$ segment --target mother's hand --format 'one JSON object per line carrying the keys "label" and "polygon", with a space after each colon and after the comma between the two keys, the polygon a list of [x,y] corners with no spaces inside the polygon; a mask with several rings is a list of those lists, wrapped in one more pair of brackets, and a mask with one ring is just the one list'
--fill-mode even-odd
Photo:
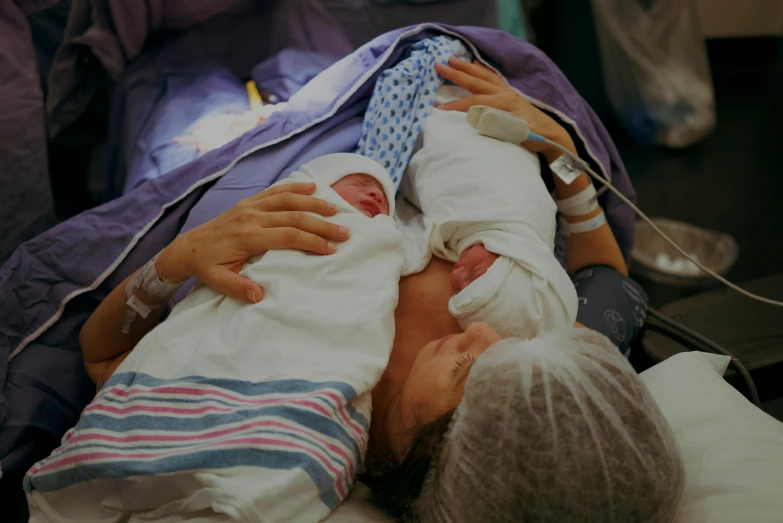
{"label": "mother's hand", "polygon": [[178,236],[157,258],[156,269],[164,279],[176,282],[195,277],[213,289],[240,300],[260,301],[264,292],[257,283],[238,274],[244,264],[251,256],[262,254],[269,250],[296,249],[321,254],[331,254],[336,250],[333,241],[345,241],[349,230],[306,213],[310,212],[330,217],[336,213],[335,205],[311,196],[315,189],[315,184],[297,183],[269,188],[238,203],[226,212],[207,222]]}
{"label": "mother's hand", "polygon": [[[440,109],[447,110],[468,111],[473,105],[484,105],[509,112],[527,120],[532,131],[565,147],[574,150],[573,142],[565,129],[549,116],[534,106],[522,96],[507,85],[503,78],[489,69],[477,63],[469,63],[452,57],[448,66],[437,64],[436,70],[440,76],[470,91],[473,95],[441,105]],[[553,153],[558,157],[561,153],[550,145],[542,142],[527,141],[522,144],[531,152]]]}

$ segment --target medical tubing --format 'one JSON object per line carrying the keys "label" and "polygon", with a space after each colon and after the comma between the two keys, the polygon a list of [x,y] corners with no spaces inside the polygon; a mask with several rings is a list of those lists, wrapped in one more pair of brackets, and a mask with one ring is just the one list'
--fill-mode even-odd
{"label": "medical tubing", "polygon": [[666,241],[681,254],[692,262],[704,272],[731,289],[744,295],[749,298],[771,305],[783,307],[783,302],[757,295],[745,290],[706,267],[682,248],[667,235],[649,218],[634,204],[607,181],[597,174],[582,160],[576,155],[566,148],[559,144],[544,138],[545,142],[557,148],[579,163],[587,173],[610,190],[632,209],[638,216],[644,220]]}
{"label": "medical tubing", "polygon": [[[783,306],[783,302],[774,300],[753,294],[727,280],[702,264],[683,249],[659,228],[634,204],[607,181],[598,175],[588,166],[583,166],[588,174],[603,184],[606,189],[610,190],[632,209],[638,215],[648,223],[658,234],[680,253],[696,265],[703,271],[730,288],[748,297],[770,305]],[[680,334],[691,338],[716,352],[730,357],[733,365],[744,381],[749,399],[760,409],[761,404],[757,389],[750,374],[742,362],[729,351],[710,339],[667,317],[650,307],[647,312],[666,326]],[[548,139],[543,139],[547,143],[552,145],[579,162],[583,163],[576,155],[566,148]]]}
{"label": "medical tubing", "polygon": [[731,362],[744,381],[747,391],[746,397],[758,407],[761,408],[760,398],[754,382],[749,372],[739,359],[735,357],[732,353],[717,343],[685,326],[673,320],[652,308],[648,308],[648,314],[665,325],[668,328],[675,331],[674,335],[684,335],[693,339],[716,352],[731,357]]}

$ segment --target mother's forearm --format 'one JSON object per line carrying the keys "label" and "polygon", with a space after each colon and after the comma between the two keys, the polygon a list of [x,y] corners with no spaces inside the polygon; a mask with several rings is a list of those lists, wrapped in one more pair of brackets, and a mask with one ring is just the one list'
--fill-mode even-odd
{"label": "mother's forearm", "polygon": [[[571,183],[567,184],[557,176],[552,176],[554,183],[558,199],[565,199],[581,192],[589,186],[591,182],[587,173],[583,172]],[[555,160],[564,154],[560,149],[551,146],[542,152],[548,164],[552,164]],[[554,140],[559,144],[576,155],[576,148],[570,136],[566,132],[563,136],[561,132],[560,137]]]}
{"label": "mother's forearm", "polygon": [[[628,270],[622,253],[611,229],[608,222],[595,229],[584,233],[573,234],[565,238],[566,267],[570,276],[583,268],[594,265],[602,265],[610,267],[624,275],[628,276]],[[585,221],[601,213],[600,208],[583,216],[567,218],[570,223],[575,223]]]}
{"label": "mother's forearm", "polygon": [[[565,238],[565,246],[567,271],[571,275],[583,268],[594,265],[604,265],[612,268],[624,275],[628,274],[626,262],[609,224],[605,222],[599,227],[591,231],[570,235]],[[592,184],[587,174],[583,171],[571,184],[567,184],[558,177],[553,175],[557,197],[560,201],[580,193]],[[586,221],[600,214],[603,210],[599,208],[580,216],[567,216],[568,223],[576,223]],[[563,153],[554,147],[543,152],[547,162],[551,164],[556,159]],[[576,154],[576,149],[571,138],[566,135],[557,141],[564,147]]]}
{"label": "mother's forearm", "polygon": [[[141,339],[158,324],[164,309],[160,300],[154,300],[145,295],[143,303],[154,307],[146,318],[136,315],[127,333],[122,332],[127,308],[127,298],[125,290],[129,282],[139,271],[136,271],[112,291],[99,305],[85,323],[80,332],[79,338],[86,370],[90,378],[97,384],[104,382],[114,371]],[[177,271],[178,267],[166,267],[169,273]],[[163,256],[159,256],[158,266]]]}
{"label": "mother's forearm", "polygon": [[125,287],[135,273],[112,291],[88,319],[80,331],[79,340],[82,349],[85,368],[89,377],[97,384],[105,381],[144,335],[158,324],[163,308],[151,311],[147,318],[136,317],[131,325],[128,333],[122,333],[126,307]]}

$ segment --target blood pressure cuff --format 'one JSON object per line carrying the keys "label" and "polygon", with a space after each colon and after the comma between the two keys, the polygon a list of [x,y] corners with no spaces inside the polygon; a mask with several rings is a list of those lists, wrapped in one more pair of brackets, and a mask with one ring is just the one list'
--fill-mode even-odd
{"label": "blood pressure cuff", "polygon": [[647,315],[648,296],[638,283],[614,269],[606,266],[597,265],[581,269],[572,278],[578,297],[578,306],[577,321],[587,327],[606,335],[622,352],[626,352],[633,340],[644,325]]}

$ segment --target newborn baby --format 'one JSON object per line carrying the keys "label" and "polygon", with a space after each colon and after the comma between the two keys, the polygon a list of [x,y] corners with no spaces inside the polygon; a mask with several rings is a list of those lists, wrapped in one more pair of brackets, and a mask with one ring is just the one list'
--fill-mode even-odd
{"label": "newborn baby", "polygon": [[420,148],[412,157],[400,188],[401,193],[422,211],[434,224],[428,242],[434,255],[456,263],[452,275],[452,288],[455,294],[449,302],[449,309],[464,330],[475,321],[487,322],[501,337],[533,338],[542,332],[575,325],[578,301],[572,282],[553,254],[556,225],[556,207],[542,180],[537,156],[522,147],[482,136],[467,121],[465,113],[434,110],[424,124],[419,139]]}
{"label": "newborn baby", "polygon": [[[174,308],[168,318],[145,336],[117,369],[52,456],[34,466],[24,480],[32,513],[54,520],[103,522],[133,519],[163,521],[321,521],[346,497],[361,466],[367,444],[371,405],[370,393],[387,364],[394,336],[394,313],[398,297],[398,282],[404,261],[403,239],[390,214],[394,212],[394,185],[383,167],[368,158],[353,154],[332,154],[313,159],[280,183],[316,182],[315,196],[336,204],[338,213],[325,219],[350,229],[350,237],[329,257],[294,250],[273,250],[251,259],[240,272],[264,287],[264,299],[257,303],[235,300],[200,284]],[[106,453],[91,450],[95,438],[106,444]]]}
{"label": "newborn baby", "polygon": [[390,213],[389,199],[386,197],[384,189],[381,183],[371,175],[362,173],[354,173],[346,176],[331,185],[331,188],[349,204],[370,218],[372,218],[380,214],[388,216]]}

